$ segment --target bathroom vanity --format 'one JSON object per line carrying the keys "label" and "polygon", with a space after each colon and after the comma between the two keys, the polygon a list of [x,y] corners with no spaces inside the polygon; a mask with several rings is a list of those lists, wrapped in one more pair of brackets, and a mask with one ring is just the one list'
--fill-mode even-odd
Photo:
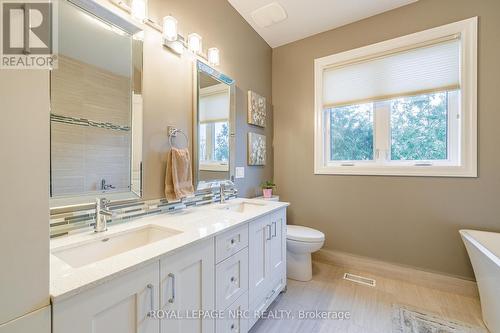
{"label": "bathroom vanity", "polygon": [[[165,149],[192,149],[192,162],[195,193],[184,198],[144,200],[143,171],[142,147],[152,143],[143,144],[143,128],[142,75],[144,26],[125,19],[108,8],[89,0],[68,0],[59,4],[59,21],[62,32],[59,37],[59,65],[51,73],[51,152],[50,293],[52,304],[52,333],[160,333],[202,333],[247,332],[286,286],[286,203],[246,199],[225,200],[236,196],[238,190],[224,186],[235,178],[236,144],[236,122],[235,81],[199,60],[193,61],[193,112],[192,137],[187,130],[165,122],[163,132],[154,135]],[[164,184],[165,169],[148,177]],[[81,52],[81,48],[104,51],[98,54]],[[78,44],[74,44],[75,36],[67,31],[78,31]],[[166,150],[158,153],[158,160],[162,160]]]}
{"label": "bathroom vanity", "polygon": [[90,231],[51,240],[51,295],[53,306],[53,333],[124,332],[170,332],[247,332],[258,319],[258,313],[265,310],[286,286],[286,203],[247,199],[233,199],[224,204],[218,203],[189,209],[173,214],[166,214],[140,218],[125,224],[110,226],[107,232],[97,233]]}

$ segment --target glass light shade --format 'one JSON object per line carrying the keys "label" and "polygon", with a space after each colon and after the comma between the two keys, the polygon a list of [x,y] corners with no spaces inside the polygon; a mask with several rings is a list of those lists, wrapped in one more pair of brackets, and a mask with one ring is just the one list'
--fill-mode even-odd
{"label": "glass light shade", "polygon": [[178,21],[172,16],[165,16],[163,19],[163,36],[167,41],[171,41],[172,42],[177,40],[178,36],[178,25],[177,27]]}
{"label": "glass light shade", "polygon": [[197,53],[201,52],[202,48],[202,37],[196,33],[192,33],[188,35],[188,47],[190,51],[196,54]]}
{"label": "glass light shade", "polygon": [[131,15],[136,19],[140,21],[144,21],[146,18],[146,4],[145,0],[132,0],[131,7]]}
{"label": "glass light shade", "polygon": [[213,47],[208,49],[208,63],[214,66],[218,66],[220,63],[220,52],[218,48]]}

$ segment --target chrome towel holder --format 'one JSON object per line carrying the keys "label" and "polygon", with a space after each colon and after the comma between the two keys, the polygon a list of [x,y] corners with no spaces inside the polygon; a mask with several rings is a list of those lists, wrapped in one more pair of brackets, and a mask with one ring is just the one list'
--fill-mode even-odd
{"label": "chrome towel holder", "polygon": [[173,142],[173,138],[177,138],[177,137],[179,133],[182,134],[186,141],[186,148],[188,148],[189,144],[189,139],[185,132],[173,126],[168,126],[167,129],[168,133],[169,141],[170,148],[174,148],[173,147],[177,148],[179,147],[175,147]]}

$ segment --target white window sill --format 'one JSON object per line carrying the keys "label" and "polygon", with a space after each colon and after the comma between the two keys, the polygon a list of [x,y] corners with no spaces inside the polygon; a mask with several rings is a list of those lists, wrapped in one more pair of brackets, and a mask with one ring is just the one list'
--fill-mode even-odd
{"label": "white window sill", "polygon": [[212,171],[225,172],[229,171],[228,165],[227,164],[215,163],[200,163],[199,170],[204,171]]}
{"label": "white window sill", "polygon": [[461,166],[440,166],[436,165],[428,166],[390,166],[386,165],[372,166],[363,165],[345,166],[338,165],[336,166],[331,166],[315,167],[315,174],[320,175],[362,175],[385,176],[410,176],[433,177],[477,177],[477,168]]}

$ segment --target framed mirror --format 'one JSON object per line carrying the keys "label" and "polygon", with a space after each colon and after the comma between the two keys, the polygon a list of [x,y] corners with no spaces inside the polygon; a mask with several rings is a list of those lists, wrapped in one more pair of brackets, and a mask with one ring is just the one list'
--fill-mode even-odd
{"label": "framed mirror", "polygon": [[128,199],[142,197],[142,66],[143,48],[142,41],[137,37],[141,29],[102,6],[90,0],[61,0],[58,7],[59,25],[58,46],[59,50],[57,67],[50,74],[51,124],[51,159],[50,190],[52,207],[92,202],[98,197],[103,196],[109,199]]}
{"label": "framed mirror", "polygon": [[235,82],[229,77],[219,72],[202,62],[197,60],[195,67],[195,81],[194,121],[193,136],[194,140],[193,149],[194,180],[197,189],[203,189],[209,187],[214,183],[219,183],[226,180],[234,181],[235,151]]}

